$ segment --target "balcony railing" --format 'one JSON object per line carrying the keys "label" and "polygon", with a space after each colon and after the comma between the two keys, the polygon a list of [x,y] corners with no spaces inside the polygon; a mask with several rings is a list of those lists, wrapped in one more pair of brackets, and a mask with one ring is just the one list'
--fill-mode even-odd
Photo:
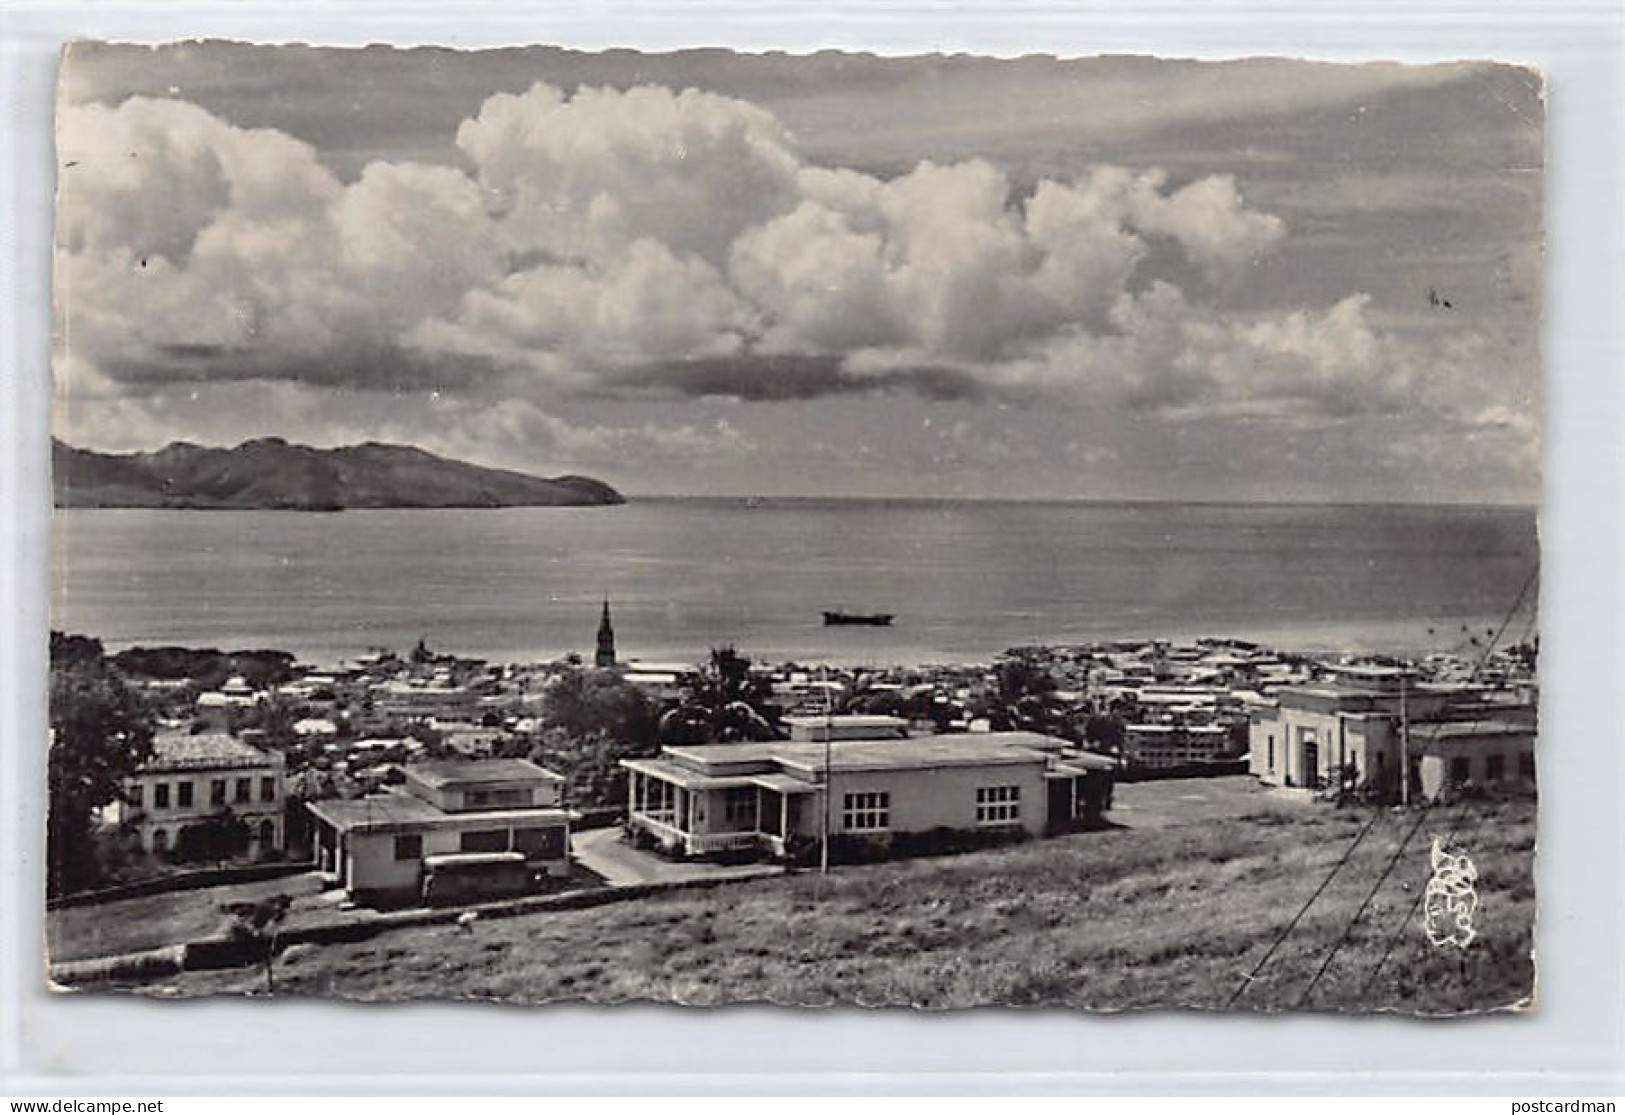
{"label": "balcony railing", "polygon": [[767,846],[768,836],[753,830],[722,833],[688,833],[674,825],[675,816],[672,812],[650,813],[634,811],[631,816],[632,823],[667,841],[681,845],[688,854],[697,855]]}
{"label": "balcony railing", "polygon": [[689,850],[693,854],[702,854],[759,847],[765,839],[763,835],[754,831],[744,831],[731,833],[693,834],[688,837]]}

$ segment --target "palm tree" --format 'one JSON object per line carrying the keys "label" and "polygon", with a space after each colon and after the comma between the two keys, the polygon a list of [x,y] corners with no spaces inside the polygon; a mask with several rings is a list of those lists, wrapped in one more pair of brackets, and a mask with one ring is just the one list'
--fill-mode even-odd
{"label": "palm tree", "polygon": [[712,649],[709,662],[697,672],[689,683],[687,700],[664,715],[659,722],[661,743],[687,744],[772,739],[778,735],[772,724],[778,711],[770,704],[771,683],[750,674],[751,660],[731,646]]}

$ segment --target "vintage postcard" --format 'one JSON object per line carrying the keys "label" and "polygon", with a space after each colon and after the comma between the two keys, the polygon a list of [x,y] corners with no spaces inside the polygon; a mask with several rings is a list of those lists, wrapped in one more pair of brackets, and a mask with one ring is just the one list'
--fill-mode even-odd
{"label": "vintage postcard", "polygon": [[77,43],[62,58],[58,134],[48,941],[52,985],[80,991],[556,1001],[1381,1011],[1445,1016],[1533,1005],[1545,92],[1538,72],[1488,60],[1425,65],[1027,57],[345,49],[192,41],[156,47]]}

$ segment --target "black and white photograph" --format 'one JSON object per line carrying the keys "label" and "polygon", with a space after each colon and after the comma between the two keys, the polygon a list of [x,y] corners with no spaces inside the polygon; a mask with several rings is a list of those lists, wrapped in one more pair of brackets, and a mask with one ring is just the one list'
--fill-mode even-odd
{"label": "black and white photograph", "polygon": [[45,971],[59,994],[556,1003],[1355,1013],[1442,1017],[1536,1012],[1546,82],[1538,68],[1484,58],[1421,63],[1095,56],[337,47],[202,40],[151,46],[81,40],[64,50],[57,90]]}

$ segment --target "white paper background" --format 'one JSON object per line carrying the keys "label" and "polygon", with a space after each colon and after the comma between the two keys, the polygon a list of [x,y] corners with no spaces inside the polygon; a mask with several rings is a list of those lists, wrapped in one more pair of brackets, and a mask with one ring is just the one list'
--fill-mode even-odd
{"label": "white paper background", "polygon": [[[0,17],[0,81],[6,97],[6,149],[0,156],[0,776],[0,1093],[18,1095],[592,1091],[1426,1092],[1564,1095],[1625,1093],[1625,836],[1621,634],[1622,376],[1625,360],[1625,88],[1621,7],[1616,3],[1229,2],[791,3],[216,3],[8,3]],[[49,255],[53,180],[50,129],[57,49],[75,36],[153,41],[197,36],[352,45],[376,41],[473,46],[543,42],[583,48],[721,46],[806,51],[832,46],[897,54],[949,49],[988,54],[1129,52],[1210,58],[1270,54],[1351,60],[1489,57],[1541,66],[1548,76],[1549,121],[1546,494],[1544,508],[1542,792],[1539,858],[1539,1007],[1534,1015],[1447,1022],[1163,1013],[1112,1017],[1045,1011],[920,1015],[904,1011],[438,1006],[364,1007],[310,1001],[165,1003],[112,997],[51,997],[41,981],[47,530]]]}

